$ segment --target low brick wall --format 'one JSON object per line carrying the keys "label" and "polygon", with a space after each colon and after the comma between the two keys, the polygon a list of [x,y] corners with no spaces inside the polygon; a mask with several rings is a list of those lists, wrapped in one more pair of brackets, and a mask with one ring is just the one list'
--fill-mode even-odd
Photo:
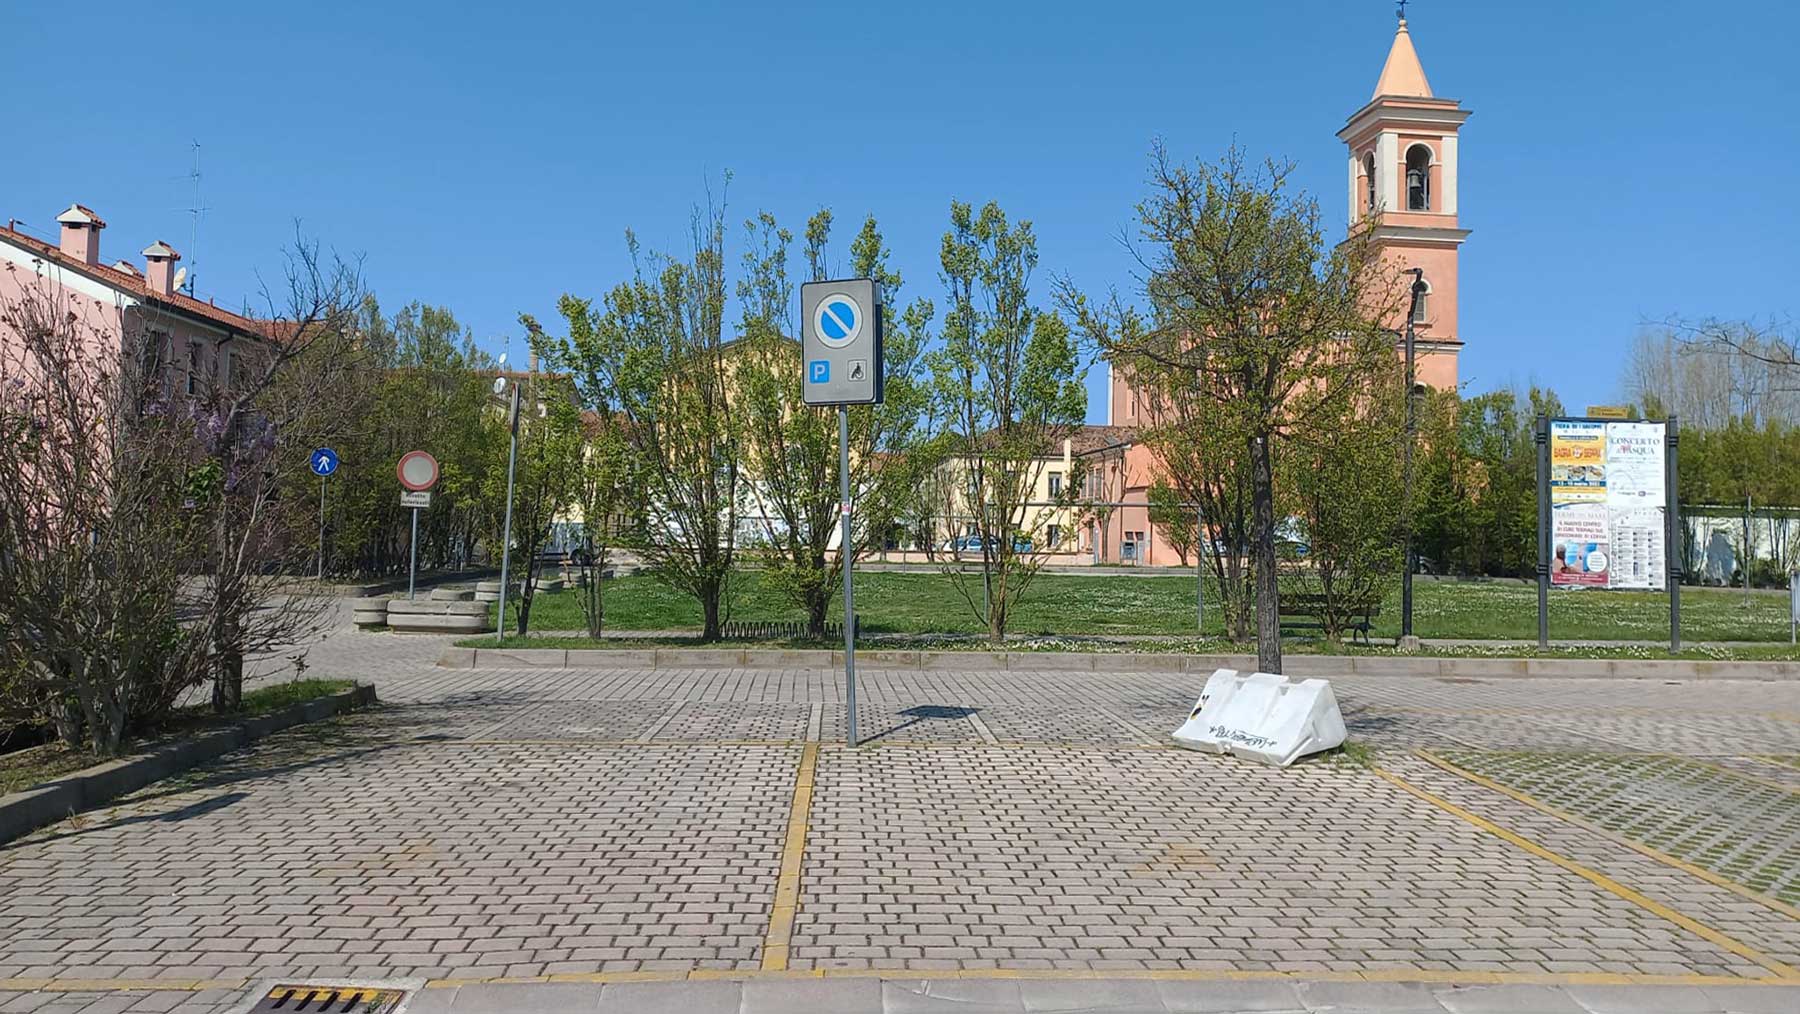
{"label": "low brick wall", "polygon": [[0,843],[7,842],[92,807],[255,742],[271,734],[299,724],[316,721],[375,702],[375,687],[361,684],[351,690],[295,705],[272,714],[246,720],[237,725],[159,747],[146,753],[105,762],[33,788],[0,797]]}

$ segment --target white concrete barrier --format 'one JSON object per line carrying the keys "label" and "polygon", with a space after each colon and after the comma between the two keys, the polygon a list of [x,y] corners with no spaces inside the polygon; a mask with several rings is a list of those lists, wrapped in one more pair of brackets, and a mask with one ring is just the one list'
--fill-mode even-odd
{"label": "white concrete barrier", "polygon": [[352,599],[352,621],[357,627],[365,629],[384,626],[387,622],[387,599],[382,597],[365,597]]}
{"label": "white concrete barrier", "polygon": [[1225,753],[1285,768],[1301,756],[1337,747],[1347,739],[1342,715],[1328,681],[1316,678],[1293,682],[1280,675],[1258,673],[1243,675],[1231,669],[1217,669],[1209,678],[1187,721],[1172,734],[1177,745],[1206,752]]}

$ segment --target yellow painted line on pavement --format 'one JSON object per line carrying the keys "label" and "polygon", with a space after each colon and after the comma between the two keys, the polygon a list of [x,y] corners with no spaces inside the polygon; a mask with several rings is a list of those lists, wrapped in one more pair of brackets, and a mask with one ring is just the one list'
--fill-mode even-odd
{"label": "yellow painted line on pavement", "polygon": [[803,750],[796,775],[787,832],[770,920],[763,944],[761,968],[767,971],[785,970],[788,966],[791,934],[798,907],[801,876],[819,748],[818,743],[808,743]]}
{"label": "yellow painted line on pavement", "polygon": [[1647,857],[1773,909],[1800,921],[1800,908],[1753,890],[1710,871],[1637,842],[1482,775],[1467,770],[1425,749],[1414,750],[1418,757],[1448,772],[1478,785],[1500,793],[1541,812],[1607,838]]}
{"label": "yellow painted line on pavement", "polygon": [[1376,774],[1407,792],[1451,814],[1532,854],[1556,864],[1607,891],[1639,906],[1728,951],[1762,966],[1781,978],[1800,979],[1800,971],[1665,905],[1619,882],[1423,789],[1380,767],[1374,767]]}
{"label": "yellow painted line on pavement", "polygon": [[242,989],[251,985],[251,979],[203,979],[199,980],[48,978],[0,978],[0,991],[47,992],[159,991],[195,992],[219,989]]}

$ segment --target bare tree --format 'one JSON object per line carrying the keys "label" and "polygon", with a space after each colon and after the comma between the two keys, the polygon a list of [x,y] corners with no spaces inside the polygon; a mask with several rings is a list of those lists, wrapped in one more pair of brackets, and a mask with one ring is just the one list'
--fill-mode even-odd
{"label": "bare tree", "polygon": [[1641,332],[1630,348],[1620,382],[1626,397],[1651,414],[1678,414],[1686,428],[1717,431],[1736,419],[1757,427],[1767,422],[1800,423],[1800,361],[1796,360],[1795,338],[1778,326],[1744,321],[1707,320],[1692,322],[1675,319]]}
{"label": "bare tree", "polygon": [[80,307],[86,300],[41,276],[0,306],[0,471],[7,479],[0,483],[0,722],[50,723],[65,743],[112,755],[133,723],[157,718],[207,675],[209,654],[203,628],[180,621],[197,606],[182,569],[203,542],[204,530],[183,506],[191,427],[162,401],[148,343],[109,324],[92,323]]}
{"label": "bare tree", "polygon": [[190,473],[190,499],[211,533],[202,575],[205,592],[200,623],[210,638],[215,670],[213,704],[221,712],[240,708],[246,660],[268,657],[290,647],[317,628],[329,601],[316,591],[297,586],[290,576],[304,570],[312,548],[301,534],[313,524],[309,502],[280,492],[305,470],[309,449],[320,436],[343,424],[342,401],[333,395],[345,374],[359,367],[353,323],[363,295],[357,267],[336,258],[322,259],[317,243],[298,237],[289,252],[281,288],[264,287],[262,333],[233,357],[233,375],[198,392],[191,406],[195,424],[195,456]]}

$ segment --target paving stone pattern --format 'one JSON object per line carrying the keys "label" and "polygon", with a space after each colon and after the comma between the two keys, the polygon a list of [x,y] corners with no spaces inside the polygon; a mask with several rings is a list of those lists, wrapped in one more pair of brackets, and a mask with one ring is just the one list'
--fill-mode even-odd
{"label": "paving stone pattern", "polygon": [[[1343,761],[1313,761],[1286,771],[1166,747],[1206,680],[1195,674],[867,670],[858,685],[863,750],[845,751],[842,673],[817,670],[444,670],[430,664],[447,639],[343,631],[308,648],[309,674],[375,681],[385,705],[377,711],[301,728],[0,849],[0,979],[352,976],[449,978],[754,968],[761,962],[803,740],[821,742],[791,955],[796,967],[1378,971],[1386,969],[1766,976],[1766,969]],[[1795,920],[1408,757],[1407,749],[1672,753],[1708,758],[1705,771],[1780,772],[1800,750],[1800,684],[1533,679],[1475,681],[1360,677],[1333,681],[1355,737],[1376,748],[1378,762],[1783,961],[1800,962]],[[1783,821],[1732,811],[1746,870],[1778,864]],[[1686,814],[1713,784],[1660,776],[1634,790],[1648,812]]]}
{"label": "paving stone pattern", "polygon": [[1762,971],[1561,869],[1430,807],[1361,769],[1318,763],[1283,772],[1171,750],[970,749],[831,751],[822,756],[794,945],[796,967],[1204,968],[1291,971],[1356,971],[1404,967],[1433,970],[1757,974]]}
{"label": "paving stone pattern", "polygon": [[1783,901],[1800,903],[1800,793],[1738,775],[1734,770],[1682,757],[1579,753],[1449,751],[1446,759],[1618,833]]}
{"label": "paving stone pattern", "polygon": [[[1222,1012],[1279,1012],[1283,1014],[1599,1014],[1678,1012],[1682,1014],[1788,1014],[1800,1004],[1800,987],[1488,984],[1285,981],[982,980],[937,980],[915,977],[886,980],[625,982],[606,983],[499,983],[427,988],[410,997],[407,1014],[1045,1014],[1049,1012],[1096,1014],[1218,1014]],[[217,1014],[242,1008],[212,991],[200,994],[131,991],[123,993],[41,993],[0,994],[0,1012],[31,1011],[40,1014],[106,1014],[174,1011]]]}

